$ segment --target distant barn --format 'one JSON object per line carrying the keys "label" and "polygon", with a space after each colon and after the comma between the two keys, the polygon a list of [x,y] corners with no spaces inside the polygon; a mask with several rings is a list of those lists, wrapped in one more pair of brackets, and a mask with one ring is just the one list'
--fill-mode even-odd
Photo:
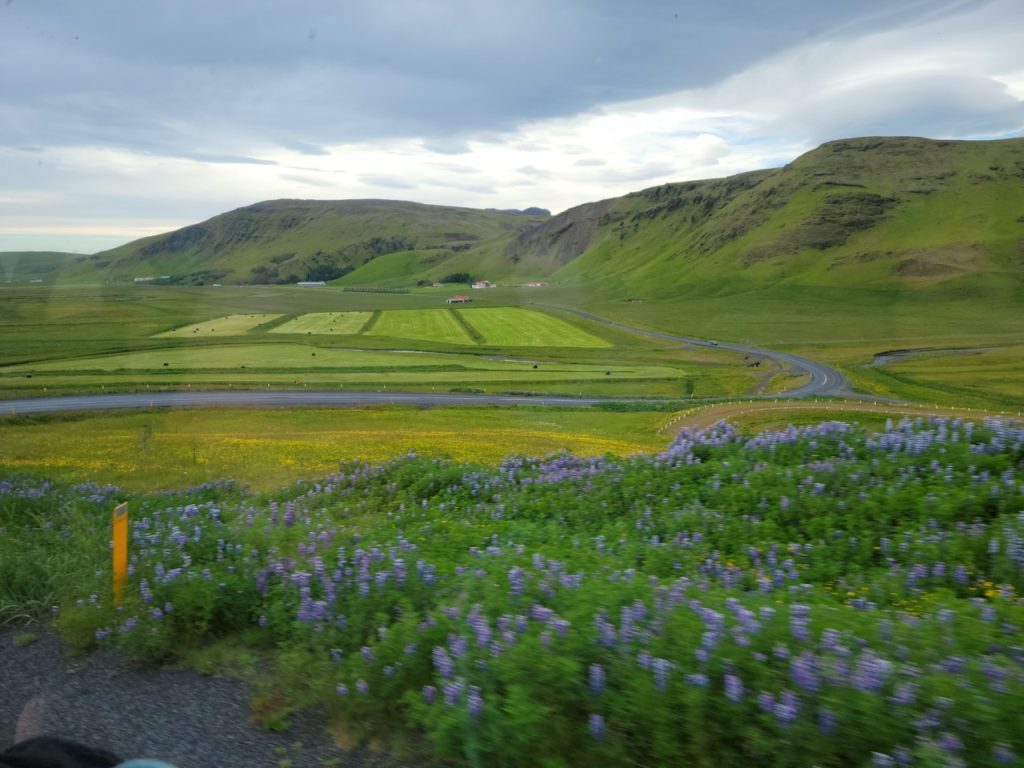
{"label": "distant barn", "polygon": [[462,295],[456,295],[447,299],[446,302],[449,304],[455,304],[468,303],[473,300],[468,296]]}

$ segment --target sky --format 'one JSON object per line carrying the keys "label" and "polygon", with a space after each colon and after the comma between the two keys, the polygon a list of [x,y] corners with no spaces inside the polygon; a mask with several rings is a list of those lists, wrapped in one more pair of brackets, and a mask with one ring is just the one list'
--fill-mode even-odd
{"label": "sky", "polygon": [[1024,136],[1024,2],[1017,0],[357,0],[0,0],[0,250],[64,250],[89,254],[143,236],[168,231],[238,207],[273,198],[383,198],[484,208],[544,207],[554,211],[656,185],[782,165],[827,140],[867,135],[907,135],[960,139]]}

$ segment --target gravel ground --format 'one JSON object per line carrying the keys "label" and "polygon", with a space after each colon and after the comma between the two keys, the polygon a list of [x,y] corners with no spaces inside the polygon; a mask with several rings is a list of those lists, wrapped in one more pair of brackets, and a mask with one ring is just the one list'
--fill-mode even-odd
{"label": "gravel ground", "polygon": [[251,768],[258,766],[303,768],[333,765],[349,768],[411,768],[383,756],[362,752],[343,752],[324,734],[323,721],[314,714],[292,719],[289,731],[277,734],[249,724],[249,689],[243,682],[224,677],[202,675],[190,670],[136,668],[108,650],[80,658],[66,658],[59,637],[51,630],[36,630],[40,639],[20,648],[14,643],[19,631],[0,628],[0,751],[12,744],[20,710],[33,696],[41,695],[45,701],[44,733],[72,739],[109,750],[125,758],[146,756],[170,761],[178,768]]}

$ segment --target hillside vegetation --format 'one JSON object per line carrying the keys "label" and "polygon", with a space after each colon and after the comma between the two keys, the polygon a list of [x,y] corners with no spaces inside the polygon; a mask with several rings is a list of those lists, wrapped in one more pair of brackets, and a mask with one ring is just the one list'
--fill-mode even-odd
{"label": "hillside vegetation", "polygon": [[1024,140],[960,142],[905,138],[866,138],[827,143],[780,170],[751,172],[723,179],[663,185],[615,199],[578,207],[513,240],[507,252],[521,258],[547,259],[561,266],[559,279],[615,284],[645,297],[669,296],[690,288],[728,292],[786,282],[821,286],[902,287],[913,290],[966,280],[991,288],[998,280],[1020,284],[1024,254]]}
{"label": "hillside vegetation", "polygon": [[[225,213],[167,234],[145,238],[93,256],[91,261],[116,279],[169,276],[163,281],[176,284],[231,283],[292,283],[301,280],[332,280],[351,274],[350,281],[379,283],[397,273],[405,284],[425,275],[445,276],[446,262],[471,249],[479,253],[497,250],[523,229],[543,220],[546,216],[426,205],[384,200],[318,201],[313,200],[270,200]],[[407,254],[383,270],[371,265],[377,258]],[[369,280],[358,280],[359,271],[366,270]]]}
{"label": "hillside vegetation", "polygon": [[0,251],[0,283],[23,283],[35,281],[52,282],[57,275],[72,266],[85,273],[95,271],[89,267],[90,261],[88,257],[78,253],[27,251]]}

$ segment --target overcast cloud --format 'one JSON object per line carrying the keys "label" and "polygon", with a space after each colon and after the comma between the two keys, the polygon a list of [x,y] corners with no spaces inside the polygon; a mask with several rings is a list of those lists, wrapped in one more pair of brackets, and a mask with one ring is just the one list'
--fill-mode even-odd
{"label": "overcast cloud", "polygon": [[53,248],[89,252],[147,234],[164,231],[261,199],[379,197],[481,207],[545,206],[555,210],[667,181],[708,177],[782,164],[825,140],[868,134],[969,138],[1012,136],[1024,133],[1024,57],[1019,50],[1024,8],[1020,1],[863,0],[831,3],[818,0],[616,0],[501,0],[294,0],[290,2],[206,0],[0,0],[0,250]]}

